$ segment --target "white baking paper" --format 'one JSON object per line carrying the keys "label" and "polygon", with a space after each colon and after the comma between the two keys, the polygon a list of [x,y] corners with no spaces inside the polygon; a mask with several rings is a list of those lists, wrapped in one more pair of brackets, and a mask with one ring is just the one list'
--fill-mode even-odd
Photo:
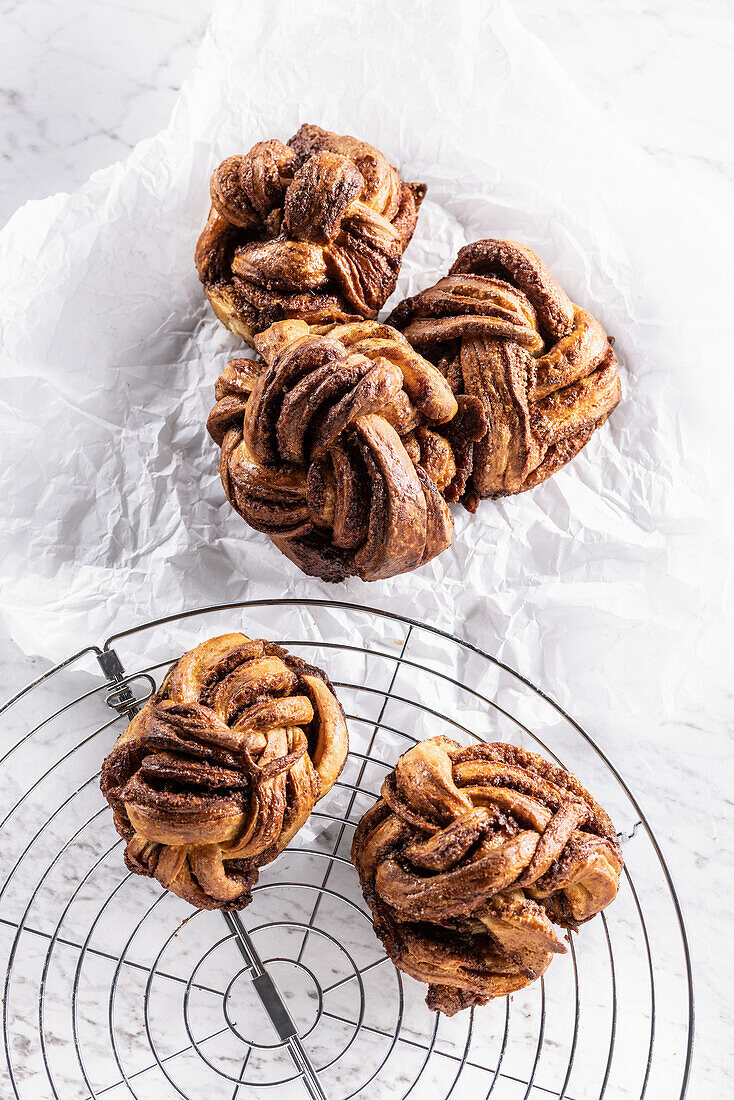
{"label": "white baking paper", "polygon": [[[206,604],[274,596],[324,596],[391,609],[455,632],[509,662],[560,700],[627,772],[687,813],[708,802],[725,742],[726,570],[730,552],[731,305],[725,275],[732,249],[730,216],[705,196],[681,193],[648,159],[609,130],[505,3],[311,4],[296,0],[219,5],[168,127],[71,195],[61,194],[20,208],[0,237],[0,326],[2,359],[0,576],[3,618],[25,652],[56,659],[147,618]],[[251,531],[226,503],[217,472],[218,451],[204,430],[216,376],[242,345],[216,322],[204,298],[193,264],[194,243],[207,214],[209,173],[221,158],[268,137],[288,138],[304,120],[365,138],[386,152],[406,179],[427,182],[428,192],[393,302],[436,281],[464,243],[486,236],[517,238],[538,251],[574,300],[592,310],[615,338],[622,367],[623,401],[574,463],[532,493],[482,506],[473,518],[458,509],[452,548],[417,573],[370,585],[354,580],[335,587],[303,576],[262,536]],[[687,723],[700,728],[702,707],[715,715],[705,749],[712,758],[711,776],[686,777]]]}

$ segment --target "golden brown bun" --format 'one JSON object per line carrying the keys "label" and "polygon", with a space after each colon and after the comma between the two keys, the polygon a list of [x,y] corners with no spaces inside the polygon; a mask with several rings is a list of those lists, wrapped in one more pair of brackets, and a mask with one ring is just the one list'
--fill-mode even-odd
{"label": "golden brown bun", "polygon": [[529,490],[549,477],[576,455],[619,403],[621,392],[616,355],[604,329],[589,313],[572,303],[548,269],[528,247],[507,240],[482,240],[462,248],[448,276],[420,294],[404,300],[393,312],[388,322],[402,330],[415,349],[441,367],[456,394],[468,394],[480,401],[488,422],[487,434],[474,444],[463,485],[457,481],[448,500],[460,500],[473,512],[478,498],[500,497]]}
{"label": "golden brown bun", "polygon": [[124,860],[132,872],[156,877],[161,885],[201,909],[240,909],[249,903],[259,868],[279,855],[308,817],[314,805],[335,783],[348,753],[348,739],[343,713],[325,674],[272,644],[235,633],[208,640],[183,656],[169,671],[159,691],[134,718],[102,765],[100,786],[114,813],[115,828],[128,841]]}
{"label": "golden brown bun", "polygon": [[574,929],[610,904],[617,892],[623,860],[610,818],[573,776],[536,754],[502,743],[464,747],[446,737],[437,737],[421,742],[402,756],[383,784],[380,799],[363,817],[355,834],[351,853],[378,933],[396,966],[429,986],[427,1005],[448,1015],[520,989],[544,973],[554,954],[566,951],[552,924]]}
{"label": "golden brown bun", "polygon": [[220,473],[229,502],[252,527],[268,534],[278,547],[306,573],[333,581],[355,574],[366,580],[382,579],[415,569],[450,545],[453,521],[442,494],[457,475],[456,456],[485,429],[481,413],[477,424],[472,418],[473,405],[456,400],[442,374],[413,350],[400,332],[371,320],[314,329],[300,320],[277,322],[254,340],[265,362],[233,359],[215,386],[217,402],[208,420],[209,432],[221,448]]}
{"label": "golden brown bun", "polygon": [[227,157],[211,175],[211,211],[196,247],[196,265],[210,303],[221,322],[249,342],[276,320],[299,317],[314,325],[375,316],[395,287],[404,251],[412,237],[425,188],[418,184],[405,184],[381,152],[369,144],[306,124],[285,144],[277,140],[259,141],[248,154]]}

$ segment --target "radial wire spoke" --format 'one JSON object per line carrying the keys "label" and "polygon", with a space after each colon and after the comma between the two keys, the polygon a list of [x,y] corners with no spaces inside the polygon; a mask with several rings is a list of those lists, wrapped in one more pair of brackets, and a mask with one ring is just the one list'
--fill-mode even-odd
{"label": "radial wire spoke", "polygon": [[[337,854],[362,780],[369,761],[370,755],[398,674],[413,629],[411,625],[407,632],[394,668],[389,686],[383,702],[368,745],[366,756],[361,766],[356,787],[350,799],[349,804],[344,816],[346,821],[341,825],[335,842],[332,848],[332,854]],[[313,926],[321,902],[321,894],[319,894],[308,922],[309,927]],[[327,886],[333,865],[330,863],[325,872],[321,887]],[[303,955],[308,937],[308,931],[304,936],[298,958],[299,962]]]}

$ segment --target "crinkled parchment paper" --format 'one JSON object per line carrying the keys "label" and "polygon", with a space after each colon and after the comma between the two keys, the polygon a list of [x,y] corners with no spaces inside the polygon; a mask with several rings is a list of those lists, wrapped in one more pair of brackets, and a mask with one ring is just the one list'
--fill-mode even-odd
{"label": "crinkled parchment paper", "polygon": [[[610,740],[620,719],[646,723],[692,706],[701,687],[691,669],[695,657],[715,661],[720,650],[721,588],[727,549],[717,471],[724,470],[731,391],[727,353],[730,306],[717,275],[727,253],[721,214],[698,197],[677,192],[657,169],[608,130],[505,4],[305,5],[298,0],[219,6],[168,128],[71,195],[61,194],[20,208],[0,237],[2,361],[0,574],[3,617],[25,651],[55,659],[145,618],[212,602],[276,595],[328,596],[396,610],[462,634],[542,683]],[[625,391],[622,404],[574,463],[532,493],[482,506],[474,518],[458,509],[452,548],[418,572],[383,583],[328,585],[303,576],[263,536],[251,531],[226,503],[217,472],[218,451],[204,430],[217,374],[242,345],[216,322],[200,288],[193,262],[194,243],[208,211],[208,175],[221,158],[266,137],[288,138],[304,120],[364,137],[388,153],[406,179],[427,182],[428,194],[392,303],[436,281],[463,244],[483,236],[515,237],[538,251],[573,298],[593,311],[616,339]]]}

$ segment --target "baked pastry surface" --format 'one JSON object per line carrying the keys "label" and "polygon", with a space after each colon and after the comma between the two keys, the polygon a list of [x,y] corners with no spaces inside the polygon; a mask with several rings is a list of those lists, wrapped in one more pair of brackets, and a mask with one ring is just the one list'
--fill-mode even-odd
{"label": "baked pastry surface", "polygon": [[403,755],[383,783],[380,800],[363,816],[354,836],[352,855],[377,933],[396,966],[429,987],[426,1002],[431,1008],[448,1015],[520,989],[544,973],[555,954],[566,950],[553,925],[573,930],[614,901],[623,864],[616,833],[606,813],[572,775],[538,755],[504,743],[463,747],[446,737],[436,737],[420,743]]}
{"label": "baked pastry surface", "polygon": [[256,143],[248,154],[227,157],[211,175],[211,213],[196,245],[196,264],[208,298],[220,322],[248,341],[276,320],[299,317],[315,325],[375,316],[395,287],[404,251],[412,237],[425,188],[422,184],[405,184],[381,152],[365,142],[306,124],[285,144],[275,139]]}
{"label": "baked pastry surface", "polygon": [[155,877],[161,885],[201,909],[240,909],[247,905],[261,866],[273,860],[284,849],[309,816],[314,804],[333,786],[347,757],[348,737],[342,709],[325,674],[273,644],[234,633],[207,640],[173,664],[158,691],[131,722],[102,765],[100,788],[113,810],[116,829],[127,842],[124,860],[131,872]]}
{"label": "baked pastry surface", "polygon": [[579,452],[615,408],[621,395],[617,361],[612,345],[600,323],[585,310],[572,303],[548,269],[531,249],[508,240],[480,240],[461,249],[448,275],[432,287],[398,304],[388,322],[403,331],[413,346],[443,370],[455,393],[477,397],[487,415],[488,431],[474,446],[463,486],[456,482],[448,499],[460,499],[472,512],[479,498],[500,497],[529,490],[556,472]]}
{"label": "baked pastry surface", "polygon": [[216,401],[207,428],[221,448],[220,473],[231,506],[254,528],[263,532],[306,573],[334,581],[353,574],[369,581],[410,571],[434,557],[451,543],[453,521],[442,494],[457,476],[457,462],[485,427],[472,419],[473,406],[464,409],[464,397],[457,401],[442,373],[415,352],[400,332],[372,320],[325,327],[316,332],[300,319],[277,322],[254,340],[264,360],[232,359],[215,386]]}

